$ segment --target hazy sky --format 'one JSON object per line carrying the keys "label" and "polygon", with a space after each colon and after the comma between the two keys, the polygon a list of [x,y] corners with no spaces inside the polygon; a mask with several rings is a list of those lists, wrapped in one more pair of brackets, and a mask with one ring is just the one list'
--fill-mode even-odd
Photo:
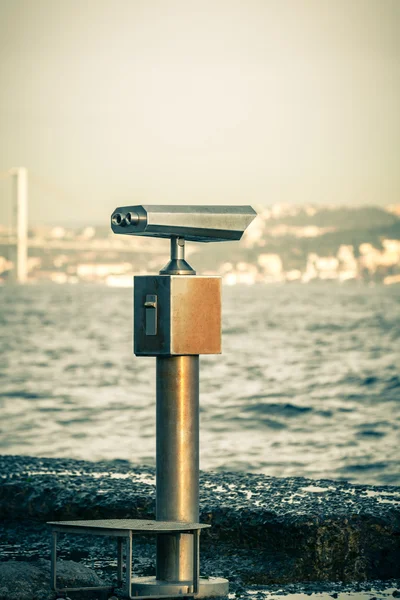
{"label": "hazy sky", "polygon": [[[30,189],[30,222],[77,221],[107,222],[114,206],[133,203],[216,203],[331,202],[343,204],[400,203],[400,0],[0,0],[0,172],[15,166],[25,166],[33,173]],[[4,213],[9,194],[8,181],[0,184],[0,202]]]}

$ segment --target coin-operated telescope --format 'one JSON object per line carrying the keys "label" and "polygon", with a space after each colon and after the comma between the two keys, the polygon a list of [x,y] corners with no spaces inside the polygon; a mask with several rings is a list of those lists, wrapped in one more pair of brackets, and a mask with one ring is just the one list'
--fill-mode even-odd
{"label": "coin-operated telescope", "polygon": [[[111,216],[111,226],[114,233],[150,237],[171,238],[171,258],[159,275],[134,276],[134,353],[138,356],[156,356],[156,521],[198,523],[199,517],[199,354],[221,354],[221,278],[216,276],[198,276],[184,258],[185,241],[206,242],[218,242],[240,240],[245,230],[257,215],[250,206],[177,206],[143,205],[117,208]],[[192,590],[198,597],[221,596],[228,594],[228,580],[220,578],[198,578],[198,551],[193,546],[195,538],[187,533],[159,533],[157,537],[156,577],[134,578],[132,582],[132,596],[187,595],[194,581],[198,583]]]}

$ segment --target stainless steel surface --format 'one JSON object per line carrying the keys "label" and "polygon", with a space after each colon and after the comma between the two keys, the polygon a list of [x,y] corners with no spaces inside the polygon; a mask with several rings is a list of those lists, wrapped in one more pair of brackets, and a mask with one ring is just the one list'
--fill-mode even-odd
{"label": "stainless steel surface", "polygon": [[[188,590],[192,589],[190,582],[182,584],[158,580],[154,577],[139,577],[132,580],[132,598],[159,598],[165,595],[172,597],[176,597],[192,595]],[[206,579],[201,577],[199,580],[199,589],[198,594],[194,596],[200,598],[227,596],[229,590],[229,581],[223,578],[211,577]]]}
{"label": "stainless steel surface", "polygon": [[164,205],[139,205],[135,206],[118,207],[113,213],[111,219],[111,225],[113,233],[166,238],[173,236],[183,237],[187,240],[202,242],[232,241],[240,240],[245,230],[257,214],[251,206],[186,206]]}
{"label": "stainless steel surface", "polygon": [[[163,276],[135,276],[134,281],[134,353],[138,356],[217,354],[221,352],[221,281],[220,277],[188,276]],[[157,335],[148,335],[146,331],[147,311],[152,309],[146,307],[147,298],[152,295],[157,297]]]}
{"label": "stainless steel surface", "polygon": [[104,536],[108,537],[112,536],[125,538],[129,537],[129,529],[115,529],[100,527],[97,528],[93,526],[85,527],[84,526],[78,527],[74,526],[70,527],[66,525],[59,526],[55,525],[52,530],[60,533],[83,534],[87,535],[87,534],[99,536],[104,537]]}
{"label": "stainless steel surface", "polygon": [[[76,591],[80,591],[87,590],[85,591],[104,590],[110,591],[114,588],[111,586],[79,587],[80,588],[64,587],[58,587],[57,584],[57,530],[53,527],[52,533],[51,548],[51,555],[50,578],[50,585],[51,589],[57,592]],[[131,580],[130,582],[130,591],[131,589]],[[118,567],[118,574],[120,571]],[[82,532],[79,529],[78,532]]]}
{"label": "stainless steel surface", "polygon": [[118,586],[121,586],[123,581],[123,538],[119,537],[118,536],[117,545],[117,582]]}
{"label": "stainless steel surface", "polygon": [[52,531],[51,546],[51,589],[55,590],[56,588],[56,580],[57,576],[56,572],[57,560],[57,533],[56,531]]}
{"label": "stainless steel surface", "polygon": [[110,586],[97,586],[79,587],[73,588],[75,587],[61,587],[57,588],[57,591],[63,593],[67,592],[90,591],[113,591],[114,587],[115,586],[108,585]]}
{"label": "stainless steel surface", "polygon": [[130,531],[129,536],[126,540],[126,592],[129,598],[131,594],[132,586],[132,553],[133,549],[132,536],[132,531]]}
{"label": "stainless steel surface", "polygon": [[[152,600],[169,599],[176,598],[177,594],[180,596],[181,592],[174,594],[176,593],[162,594],[152,593],[150,597],[148,594],[146,594],[141,596],[135,591],[134,591],[131,596],[128,597],[132,600]],[[185,593],[184,596],[185,598],[190,597],[194,597],[194,593]],[[135,586],[132,586],[132,589],[135,590]]]}
{"label": "stainless steel surface", "polygon": [[166,266],[160,271],[160,275],[197,275],[193,268],[189,265],[185,259],[185,239],[181,237],[171,236],[171,253],[170,260]]}
{"label": "stainless steel surface", "polygon": [[[132,600],[152,600],[169,599],[176,598],[177,595],[180,596],[181,592],[165,594],[152,593],[151,596],[147,594],[141,596],[136,592],[134,584],[132,587],[133,593],[128,597]],[[194,597],[195,595],[188,592],[184,594],[184,597]],[[180,589],[185,589],[184,587]]]}
{"label": "stainless steel surface", "polygon": [[194,548],[193,555],[193,591],[196,595],[199,590],[199,566],[200,544],[200,530],[194,530],[193,541]]}
{"label": "stainless steel surface", "polygon": [[199,529],[209,528],[211,525],[194,522],[183,522],[171,519],[167,521],[157,520],[127,519],[100,519],[96,520],[60,521],[50,522],[46,523],[51,526],[53,530],[73,529],[77,529],[76,533],[80,533],[81,527],[89,530],[103,528],[107,535],[113,535],[107,530],[121,530],[143,533],[147,532],[152,533],[184,531],[191,531]]}
{"label": "stainless steel surface", "polygon": [[[167,520],[189,522],[198,522],[199,512],[199,356],[171,356],[157,358],[156,459],[156,519],[162,521]],[[156,578],[172,582],[193,580],[193,537],[187,534],[175,535],[162,534],[157,537],[157,561]]]}
{"label": "stainless steel surface", "polygon": [[[123,540],[125,539],[126,553],[125,568],[126,566],[125,591],[127,597],[139,600],[140,596],[132,584],[133,533],[149,533],[172,532],[169,534],[179,537],[183,535],[189,535],[192,539],[190,561],[191,559],[193,579],[179,583],[180,589],[185,590],[185,595],[193,596],[199,587],[199,536],[201,530],[210,526],[196,522],[156,521],[132,519],[109,519],[105,520],[94,520],[50,522],[52,530],[51,555],[51,587],[56,591],[66,591],[112,590],[112,586],[81,587],[77,588],[67,587],[57,588],[57,532],[79,534],[86,534],[99,535],[99,531],[108,536],[118,536],[117,557],[117,580],[119,586],[123,584]],[[175,588],[171,590],[152,594],[153,598],[173,597]],[[146,592],[144,598],[148,597]],[[183,531],[187,534],[179,533]]]}

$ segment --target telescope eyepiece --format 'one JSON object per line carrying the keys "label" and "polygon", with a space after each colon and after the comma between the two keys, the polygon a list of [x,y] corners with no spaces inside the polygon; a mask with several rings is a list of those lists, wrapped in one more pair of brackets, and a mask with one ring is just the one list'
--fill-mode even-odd
{"label": "telescope eyepiece", "polygon": [[135,212],[127,212],[126,216],[125,218],[128,225],[130,225],[134,226],[138,224],[139,220],[139,215]]}
{"label": "telescope eyepiece", "polygon": [[130,211],[125,214],[120,212],[115,212],[112,216],[112,224],[116,227],[136,226],[139,221],[139,215],[132,211]]}
{"label": "telescope eyepiece", "polygon": [[123,220],[123,215],[122,217],[121,213],[114,213],[112,216],[112,224],[116,226],[120,226]]}

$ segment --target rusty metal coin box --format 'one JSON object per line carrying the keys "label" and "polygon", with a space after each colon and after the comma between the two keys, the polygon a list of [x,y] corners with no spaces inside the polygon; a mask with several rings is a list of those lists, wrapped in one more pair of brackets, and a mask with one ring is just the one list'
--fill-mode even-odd
{"label": "rusty metal coin box", "polygon": [[134,276],[134,353],[138,356],[220,354],[221,350],[221,278],[209,276],[161,275],[157,276]]}

